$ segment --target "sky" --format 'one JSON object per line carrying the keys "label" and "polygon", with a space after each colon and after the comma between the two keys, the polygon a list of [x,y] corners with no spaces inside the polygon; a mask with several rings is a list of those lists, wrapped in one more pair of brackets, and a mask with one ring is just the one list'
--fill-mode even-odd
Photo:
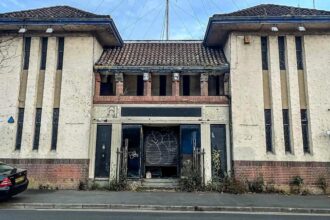
{"label": "sky", "polygon": [[[54,1],[50,0],[0,0],[0,13],[59,5],[67,5],[98,14],[103,14],[110,15],[113,19],[121,35],[124,40],[159,40],[164,39],[164,20],[166,0],[58,0]],[[198,40],[203,39],[209,17],[215,14],[226,13],[231,12],[261,4],[267,4],[267,3],[284,5],[297,6],[309,8],[313,8],[313,0],[170,0],[170,40]],[[316,9],[326,10],[330,10],[330,0],[315,0]]]}

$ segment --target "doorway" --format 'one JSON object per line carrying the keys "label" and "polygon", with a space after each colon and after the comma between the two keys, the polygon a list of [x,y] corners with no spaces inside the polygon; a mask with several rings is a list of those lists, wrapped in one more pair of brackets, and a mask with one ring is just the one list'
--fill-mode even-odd
{"label": "doorway", "polygon": [[96,144],[95,165],[95,177],[98,178],[109,178],[110,170],[110,164],[111,144],[111,138],[112,126],[110,125],[97,125],[97,133]]}

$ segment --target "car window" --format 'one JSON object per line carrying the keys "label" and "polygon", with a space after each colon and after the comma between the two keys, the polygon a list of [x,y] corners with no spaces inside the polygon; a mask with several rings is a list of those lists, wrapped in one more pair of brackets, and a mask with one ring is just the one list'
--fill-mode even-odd
{"label": "car window", "polygon": [[10,171],[13,169],[14,169],[14,168],[8,165],[4,164],[0,164],[0,173],[2,173]]}

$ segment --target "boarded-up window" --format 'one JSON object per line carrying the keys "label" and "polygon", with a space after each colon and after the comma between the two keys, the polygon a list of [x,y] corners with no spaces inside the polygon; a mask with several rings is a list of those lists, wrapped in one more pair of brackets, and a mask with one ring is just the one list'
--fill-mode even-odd
{"label": "boarded-up window", "polygon": [[58,37],[58,50],[57,65],[57,70],[62,70],[63,66],[64,49],[64,37],[60,37],[59,39]]}
{"label": "boarded-up window", "polygon": [[305,153],[310,153],[309,140],[308,124],[308,120],[307,111],[306,109],[301,109],[301,122],[302,130],[303,144],[303,148]]}
{"label": "boarded-up window", "polygon": [[15,148],[16,150],[20,150],[21,149],[22,135],[23,126],[24,118],[24,108],[19,108],[18,114],[17,127],[16,140],[16,144]]}
{"label": "boarded-up window", "polygon": [[31,37],[28,37],[24,38],[24,60],[23,69],[26,70],[29,68],[29,61],[30,55],[31,41]]}
{"label": "boarded-up window", "polygon": [[51,150],[56,150],[57,146],[58,127],[59,117],[59,108],[55,108],[53,109],[53,113],[52,130],[52,135],[51,146]]}
{"label": "boarded-up window", "polygon": [[290,135],[290,128],[289,117],[289,113],[288,109],[283,109],[283,124],[284,134],[285,150],[287,152],[291,152],[291,148]]}
{"label": "boarded-up window", "polygon": [[267,152],[273,152],[272,141],[272,116],[271,109],[266,109],[264,110],[265,120],[265,128],[266,144],[266,148]]}
{"label": "boarded-up window", "polygon": [[41,70],[45,70],[46,66],[47,55],[48,39],[47,37],[43,37],[42,40],[41,58],[40,69]]}
{"label": "boarded-up window", "polygon": [[278,42],[279,54],[279,58],[280,70],[286,70],[286,65],[285,48],[285,38],[284,36],[280,36],[279,38],[278,36]]}
{"label": "boarded-up window", "polygon": [[39,146],[40,132],[41,122],[41,118],[42,110],[41,108],[37,108],[36,110],[35,121],[35,130],[34,135],[33,150],[37,150]]}
{"label": "boarded-up window", "polygon": [[262,60],[262,66],[263,70],[268,70],[268,38],[266,37],[261,37],[261,44]]}
{"label": "boarded-up window", "polygon": [[298,70],[303,70],[304,67],[303,62],[303,52],[302,43],[302,39],[301,37],[297,37],[295,38],[296,46],[296,52],[297,62],[297,66]]}

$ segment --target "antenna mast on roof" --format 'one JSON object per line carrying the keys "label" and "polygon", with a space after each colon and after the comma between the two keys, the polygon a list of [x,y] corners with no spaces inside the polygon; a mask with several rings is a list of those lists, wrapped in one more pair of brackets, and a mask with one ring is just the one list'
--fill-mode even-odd
{"label": "antenna mast on roof", "polygon": [[315,5],[315,0],[313,0],[313,8],[315,9],[316,8]]}
{"label": "antenna mast on roof", "polygon": [[166,40],[169,40],[169,0],[166,0],[166,19],[165,17],[166,21]]}

